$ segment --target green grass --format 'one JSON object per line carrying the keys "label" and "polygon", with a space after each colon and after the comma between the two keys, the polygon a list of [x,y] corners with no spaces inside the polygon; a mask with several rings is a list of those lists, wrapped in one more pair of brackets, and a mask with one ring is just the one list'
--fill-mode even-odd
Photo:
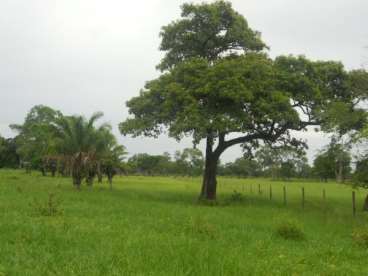
{"label": "green grass", "polygon": [[[353,240],[353,232],[362,229],[368,229],[368,216],[360,211],[366,191],[357,190],[358,211],[356,218],[352,217],[351,198],[351,187],[332,183],[294,182],[278,182],[256,179],[219,179],[219,203],[215,206],[199,205],[196,199],[200,188],[200,179],[160,177],[127,177],[115,178],[114,191],[110,191],[106,182],[102,185],[96,183],[92,190],[84,186],[81,192],[74,191],[70,179],[43,177],[36,172],[30,176],[21,171],[0,171],[0,275],[368,275],[368,249]],[[297,226],[297,231],[303,231],[303,239],[287,239],[278,235],[278,226],[293,227],[294,222]],[[60,202],[54,216],[40,211],[40,206],[46,208],[50,192]],[[301,205],[301,186],[305,187],[306,202],[304,211]],[[285,183],[287,190],[287,206],[283,205],[282,188]],[[269,199],[269,185],[273,187],[273,200]],[[326,189],[326,204],[322,200],[322,188]],[[258,184],[261,184],[262,194],[258,195]]]}

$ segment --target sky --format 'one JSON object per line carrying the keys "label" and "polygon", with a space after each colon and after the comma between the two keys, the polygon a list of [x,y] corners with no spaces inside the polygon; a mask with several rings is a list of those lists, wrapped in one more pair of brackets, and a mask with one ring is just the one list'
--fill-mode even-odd
{"label": "sky", "polygon": [[[156,139],[123,137],[119,133],[117,125],[129,115],[124,103],[137,94],[147,81],[156,78],[159,74],[155,67],[164,55],[158,49],[160,43],[159,34],[161,27],[180,17],[180,5],[187,1],[175,0],[145,0],[131,1],[109,0],[0,0],[0,135],[7,137],[15,136],[8,126],[12,123],[22,123],[26,114],[34,105],[43,104],[61,111],[66,115],[77,114],[89,116],[96,111],[104,111],[104,121],[111,123],[120,142],[125,145],[130,154],[145,152],[152,154],[159,154],[165,151],[172,153],[176,150],[191,146],[191,139],[185,139],[179,143],[165,136]],[[335,60],[343,62],[347,69],[362,68],[368,64],[368,0],[233,0],[233,7],[246,17],[251,28],[260,31],[263,39],[270,48],[269,54],[273,57],[284,54],[305,55],[310,59]],[[309,145],[308,155],[310,159],[328,142],[328,136],[312,131],[294,134],[307,140]],[[225,163],[243,155],[240,147],[233,147],[224,153],[222,159]],[[203,1],[191,1],[197,3]]]}

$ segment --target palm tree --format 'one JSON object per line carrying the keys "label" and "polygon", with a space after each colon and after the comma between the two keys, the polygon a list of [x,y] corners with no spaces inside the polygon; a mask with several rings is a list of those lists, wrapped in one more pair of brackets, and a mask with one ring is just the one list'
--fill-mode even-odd
{"label": "palm tree", "polygon": [[124,146],[120,145],[119,145],[115,142],[105,153],[101,160],[103,170],[107,176],[109,182],[110,188],[111,191],[112,189],[112,182],[113,178],[118,171],[122,169],[121,166],[122,162],[124,158],[127,153]]}
{"label": "palm tree", "polygon": [[73,181],[74,185],[79,189],[84,178],[86,178],[88,185],[92,185],[97,169],[97,161],[106,147],[105,145],[107,141],[102,139],[108,137],[106,133],[111,133],[111,126],[108,124],[103,124],[98,127],[95,127],[95,123],[103,116],[103,113],[99,112],[92,115],[88,120],[82,116],[72,116],[62,117],[57,123],[58,151],[63,155],[70,158],[71,162],[70,163]]}

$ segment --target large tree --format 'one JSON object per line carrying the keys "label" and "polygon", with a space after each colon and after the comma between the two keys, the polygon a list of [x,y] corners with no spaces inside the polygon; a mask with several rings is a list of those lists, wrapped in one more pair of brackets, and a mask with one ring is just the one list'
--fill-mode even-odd
{"label": "large tree", "polygon": [[[216,198],[216,178],[218,161],[222,153],[231,146],[242,144],[244,148],[253,148],[258,146],[260,141],[295,146],[301,142],[291,138],[290,130],[304,130],[309,126],[318,126],[330,119],[338,107],[350,113],[360,112],[353,102],[355,98],[351,91],[350,73],[346,71],[341,63],[333,62],[311,61],[303,57],[284,56],[272,59],[262,52],[266,45],[261,41],[259,33],[250,29],[245,18],[234,10],[229,2],[217,1],[211,4],[186,4],[182,6],[182,18],[162,28],[161,36],[162,40],[160,49],[165,51],[165,56],[158,67],[162,72],[161,76],[147,83],[140,95],[127,102],[131,117],[119,125],[122,134],[135,136],[143,135],[156,137],[167,130],[169,136],[179,140],[185,136],[192,135],[195,144],[205,139],[206,146],[205,169],[200,197],[212,200]],[[356,116],[358,124],[361,118]]]}

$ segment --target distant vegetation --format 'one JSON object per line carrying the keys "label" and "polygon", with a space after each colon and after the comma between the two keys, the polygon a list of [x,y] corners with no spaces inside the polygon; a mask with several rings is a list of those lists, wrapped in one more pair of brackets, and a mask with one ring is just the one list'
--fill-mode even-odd
{"label": "distant vegetation", "polygon": [[28,171],[35,169],[40,170],[44,176],[49,172],[54,176],[58,173],[63,176],[71,176],[73,180],[73,184],[79,189],[83,180],[86,180],[87,185],[91,186],[96,176],[100,182],[103,174],[107,176],[111,185],[113,176],[122,170],[120,166],[123,159],[126,153],[125,148],[117,143],[116,139],[111,131],[111,126],[107,124],[102,124],[96,126],[97,121],[104,115],[101,113],[96,113],[88,119],[81,116],[65,116],[59,111],[54,110],[50,107],[38,105],[32,108],[27,115],[23,124],[11,125],[11,128],[17,132],[17,136],[12,139],[2,140],[2,151],[5,153],[1,155],[4,160],[0,165],[4,167],[15,167],[19,166],[24,168]]}
{"label": "distant vegetation", "polygon": [[[109,125],[103,124],[96,127],[96,122],[102,117],[102,113],[97,113],[88,120],[80,116],[65,116],[60,112],[46,106],[36,106],[27,114],[24,124],[11,126],[19,135],[8,139],[0,138],[0,150],[1,154],[0,167],[11,168],[22,167],[27,170],[40,170],[44,176],[48,173],[52,175],[72,176],[78,188],[84,178],[90,186],[95,176],[100,181],[103,174],[114,176],[116,173],[134,175],[158,175],[199,176],[203,173],[205,162],[202,152],[196,148],[187,148],[182,151],[176,151],[174,156],[167,152],[161,155],[135,154],[126,159],[127,153],[123,145],[118,145]],[[330,145],[324,149],[316,156],[313,167],[309,165],[305,149],[287,146],[273,147],[268,144],[261,146],[251,155],[246,154],[232,162],[218,163],[218,174],[223,176],[246,177],[269,177],[273,179],[311,178],[323,180],[335,179],[339,182],[363,177],[361,170],[364,162],[360,161],[358,167],[359,175],[352,175],[350,151],[333,140]]]}

